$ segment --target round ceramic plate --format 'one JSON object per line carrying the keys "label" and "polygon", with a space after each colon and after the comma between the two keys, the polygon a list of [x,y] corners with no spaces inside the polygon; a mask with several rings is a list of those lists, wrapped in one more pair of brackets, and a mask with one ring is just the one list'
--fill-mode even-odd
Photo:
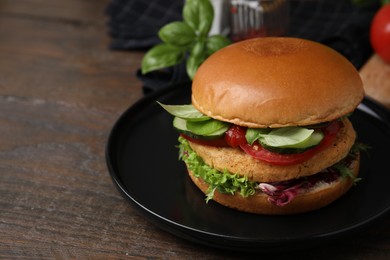
{"label": "round ceramic plate", "polygon": [[244,251],[257,251],[290,249],[302,245],[308,246],[331,239],[352,234],[386,213],[390,207],[390,196],[387,185],[390,181],[390,175],[386,173],[388,158],[387,152],[390,146],[390,115],[387,110],[370,100],[365,99],[351,118],[358,135],[358,140],[372,147],[368,153],[362,155],[360,175],[362,180],[340,199],[325,208],[310,213],[288,216],[266,216],[244,213],[224,207],[212,201],[206,204],[204,194],[192,183],[187,175],[184,163],[178,160],[177,138],[179,134],[172,128],[172,117],[156,104],[156,100],[168,104],[190,104],[190,85],[184,84],[162,90],[144,98],[128,109],[119,119],[112,129],[106,149],[107,165],[114,182],[126,198],[140,210],[151,221],[163,229],[183,238],[214,247]]}

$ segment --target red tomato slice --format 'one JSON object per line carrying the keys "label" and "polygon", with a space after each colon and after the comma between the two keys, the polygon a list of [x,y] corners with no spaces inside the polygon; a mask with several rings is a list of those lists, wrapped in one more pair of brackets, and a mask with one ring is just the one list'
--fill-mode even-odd
{"label": "red tomato slice", "polygon": [[245,152],[253,157],[258,160],[264,161],[271,164],[278,165],[290,165],[300,163],[305,161],[309,159],[315,155],[315,154],[329,146],[333,142],[336,137],[337,133],[341,126],[339,121],[337,121],[332,123],[323,129],[324,134],[324,138],[320,144],[311,149],[305,151],[301,153],[293,154],[280,154],[267,150],[257,143],[253,145],[247,144],[248,143],[239,145]]}
{"label": "red tomato slice", "polygon": [[235,125],[232,125],[225,134],[225,139],[227,144],[232,147],[238,147],[239,145],[247,143],[246,138],[245,139],[246,128]]}

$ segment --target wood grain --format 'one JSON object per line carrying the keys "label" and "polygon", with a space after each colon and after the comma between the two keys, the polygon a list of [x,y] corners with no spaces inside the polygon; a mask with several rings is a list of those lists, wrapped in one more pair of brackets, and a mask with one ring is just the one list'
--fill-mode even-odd
{"label": "wood grain", "polygon": [[[120,194],[112,183],[105,164],[104,151],[108,135],[114,123],[122,112],[142,97],[141,82],[134,76],[144,53],[135,51],[124,52],[110,51],[104,10],[110,0],[69,0],[63,1],[41,0],[1,0],[0,5],[0,230],[0,259],[221,259],[258,258],[259,254],[247,254],[217,250],[185,241],[161,230],[146,220]],[[296,256],[305,259],[383,259],[390,258],[390,220],[386,218],[355,237],[336,241],[323,247],[284,254],[267,256],[277,259]]]}

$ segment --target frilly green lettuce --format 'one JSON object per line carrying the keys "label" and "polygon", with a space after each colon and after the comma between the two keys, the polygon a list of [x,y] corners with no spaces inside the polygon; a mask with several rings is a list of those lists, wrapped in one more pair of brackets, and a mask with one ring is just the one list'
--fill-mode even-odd
{"label": "frilly green lettuce", "polygon": [[243,177],[236,174],[232,174],[225,170],[222,172],[212,168],[206,164],[204,162],[201,157],[196,154],[191,148],[187,140],[183,137],[179,137],[180,146],[179,144],[180,151],[179,154],[179,158],[185,162],[188,168],[193,174],[195,177],[203,179],[209,186],[209,188],[206,195],[207,195],[206,202],[213,198],[214,193],[215,189],[222,193],[231,194],[238,192],[244,197],[247,197],[251,195],[255,194],[255,189],[257,182],[249,181],[247,177]]}

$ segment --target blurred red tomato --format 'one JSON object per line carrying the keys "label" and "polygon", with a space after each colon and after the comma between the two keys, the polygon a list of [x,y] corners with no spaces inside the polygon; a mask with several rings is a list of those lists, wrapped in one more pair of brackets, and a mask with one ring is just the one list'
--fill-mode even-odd
{"label": "blurred red tomato", "polygon": [[390,4],[386,4],[378,10],[373,19],[371,24],[370,33],[370,41],[373,49],[385,62],[390,63]]}

